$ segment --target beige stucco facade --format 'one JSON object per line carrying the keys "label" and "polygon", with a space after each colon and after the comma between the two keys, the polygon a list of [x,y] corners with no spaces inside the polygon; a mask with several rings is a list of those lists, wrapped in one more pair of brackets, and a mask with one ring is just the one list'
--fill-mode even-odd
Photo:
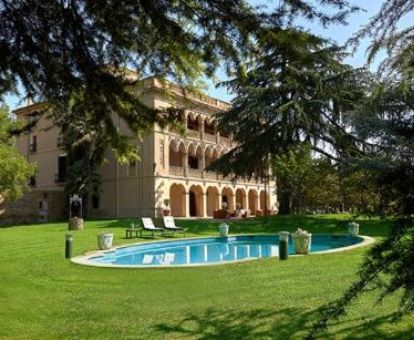
{"label": "beige stucco facade", "polygon": [[[214,115],[228,108],[229,104],[220,100],[202,95],[184,94],[181,88],[173,84],[165,84],[154,78],[143,79],[142,100],[150,108],[162,108],[170,106],[185,108],[183,120],[186,132],[183,136],[173,129],[162,129],[157,125],[142,141],[132,140],[140,150],[141,161],[133,162],[127,165],[121,165],[117,163],[111,150],[107,150],[106,155],[107,160],[100,170],[102,177],[102,192],[96,205],[88,210],[91,215],[97,217],[120,217],[159,216],[163,214],[165,200],[169,199],[171,214],[178,217],[212,217],[214,211],[226,205],[229,211],[234,211],[238,207],[245,210],[249,210],[251,215],[258,214],[264,210],[266,201],[267,211],[275,211],[276,207],[275,185],[272,181],[266,185],[260,181],[243,179],[235,181],[231,181],[215,173],[204,171],[206,166],[235,146],[230,136],[223,136],[216,132]],[[46,118],[42,118],[30,134],[22,136],[17,143],[19,150],[32,162],[37,163],[38,171],[32,192],[63,192],[64,180],[59,172],[59,158],[64,157],[66,152],[60,147],[60,132]],[[28,113],[35,111],[38,105],[34,104],[14,111],[20,118],[28,119]],[[118,127],[127,134],[129,130],[121,120]]]}

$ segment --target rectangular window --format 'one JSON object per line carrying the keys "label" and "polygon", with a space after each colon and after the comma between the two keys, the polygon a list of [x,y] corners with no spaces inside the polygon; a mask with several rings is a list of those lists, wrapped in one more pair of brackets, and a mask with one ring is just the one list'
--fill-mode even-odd
{"label": "rectangular window", "polygon": [[60,134],[57,138],[57,147],[59,148],[64,146],[63,136],[61,135]]}
{"label": "rectangular window", "polygon": [[65,156],[59,156],[58,159],[58,172],[56,178],[56,182],[61,183],[65,182],[66,181],[67,171],[67,157]]}
{"label": "rectangular window", "polygon": [[31,177],[30,175],[29,184],[29,185],[33,187],[36,186],[36,176],[32,175]]}
{"label": "rectangular window", "polygon": [[161,140],[160,143],[160,163],[162,168],[166,167],[165,166],[165,153],[164,140]]}
{"label": "rectangular window", "polygon": [[92,208],[95,209],[99,209],[100,199],[99,195],[95,194],[93,194],[92,197]]}
{"label": "rectangular window", "polygon": [[136,166],[137,164],[136,160],[131,160],[128,165],[128,176],[136,176],[137,170]]}
{"label": "rectangular window", "polygon": [[29,148],[30,152],[36,152],[37,150],[37,137],[36,135],[32,135],[31,138],[30,144]]}

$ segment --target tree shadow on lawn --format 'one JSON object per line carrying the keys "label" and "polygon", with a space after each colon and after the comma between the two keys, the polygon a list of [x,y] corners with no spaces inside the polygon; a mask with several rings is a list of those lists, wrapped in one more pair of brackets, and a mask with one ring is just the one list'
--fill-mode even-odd
{"label": "tree shadow on lawn", "polygon": [[[290,308],[279,310],[271,310],[257,309],[249,311],[219,310],[210,308],[203,313],[186,315],[182,320],[175,323],[164,322],[154,326],[154,330],[161,336],[168,337],[208,339],[246,339],[267,338],[284,339],[303,338],[308,335],[313,321],[317,318],[318,310],[304,312],[297,308]],[[392,334],[383,330],[381,326],[391,322],[394,318],[395,314],[391,314],[368,320],[364,318],[335,322],[330,325],[339,329],[320,334],[317,338],[325,339],[329,338],[368,339],[375,338],[380,339],[384,338],[393,339],[409,338],[414,333],[414,328],[397,331]]]}
{"label": "tree shadow on lawn", "polygon": [[[276,216],[264,217],[236,220],[232,219],[224,220],[202,219],[176,219],[177,225],[188,229],[188,233],[203,235],[204,234],[213,234],[217,233],[217,228],[219,224],[226,223],[230,225],[230,233],[277,233],[284,230],[292,232],[299,228],[305,229],[316,234],[347,234],[347,225],[348,219],[344,217],[337,217],[330,215],[320,215],[316,216],[310,215],[306,216],[286,215],[287,216],[280,215]],[[360,234],[376,237],[383,237],[387,235],[392,223],[392,219],[387,219],[381,220],[377,218],[371,219],[358,219],[357,221],[360,225]],[[129,228],[132,222],[137,226],[141,225],[137,219],[122,219],[118,220],[108,220],[108,223],[103,223],[97,228]],[[163,224],[162,219],[156,218],[154,224],[161,227]]]}

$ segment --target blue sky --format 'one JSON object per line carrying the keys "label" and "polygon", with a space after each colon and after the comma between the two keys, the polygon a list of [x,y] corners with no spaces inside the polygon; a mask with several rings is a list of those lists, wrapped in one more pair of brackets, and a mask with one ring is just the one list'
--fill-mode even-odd
{"label": "blue sky", "polygon": [[[355,13],[349,17],[347,26],[339,25],[338,26],[332,25],[328,29],[324,29],[316,23],[306,25],[309,29],[312,32],[333,40],[342,45],[355,32],[363,25],[367,23],[372,16],[377,13],[383,1],[377,0],[366,0],[361,4],[362,1],[358,1],[354,0],[353,3],[365,9],[365,12]],[[369,41],[363,41],[361,45],[354,55],[347,58],[347,62],[357,67],[365,65],[366,59],[366,50],[369,44]],[[208,93],[212,96],[223,100],[230,101],[232,97],[224,88],[215,88],[214,84],[211,84]],[[6,96],[5,99],[10,108],[13,109],[24,104],[15,96]],[[252,4],[264,4],[270,7],[277,5],[280,0],[252,0]],[[218,72],[217,77],[221,80],[226,79],[224,72]],[[374,69],[378,61],[369,67]]]}
{"label": "blue sky", "polygon": [[[345,43],[356,31],[369,22],[370,18],[378,12],[383,2],[380,0],[367,0],[363,1],[349,0],[354,4],[364,9],[365,10],[352,14],[348,19],[348,25],[331,25],[327,30],[317,23],[304,23],[303,26],[309,29],[313,33],[335,41],[340,45]],[[356,67],[358,67],[366,65],[366,50],[369,45],[370,40],[364,40],[358,49],[354,54],[346,59],[346,62]],[[210,85],[209,94],[220,99],[230,101],[234,97],[223,88],[215,88],[214,85]],[[251,1],[253,4],[266,5],[270,7],[277,5],[280,0],[254,0],[256,1]],[[373,64],[368,67],[372,70],[375,69],[381,57],[379,57]],[[225,79],[225,74],[221,72],[217,75],[221,79]]]}

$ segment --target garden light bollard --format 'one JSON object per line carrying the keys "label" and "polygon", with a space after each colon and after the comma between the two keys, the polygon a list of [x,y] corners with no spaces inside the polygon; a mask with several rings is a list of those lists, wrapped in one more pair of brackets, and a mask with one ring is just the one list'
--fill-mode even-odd
{"label": "garden light bollard", "polygon": [[71,234],[66,234],[65,237],[65,258],[72,258],[73,254],[73,235]]}
{"label": "garden light bollard", "polygon": [[290,233],[288,232],[280,232],[279,235],[279,259],[282,260],[287,260],[288,258],[288,251],[289,237]]}

